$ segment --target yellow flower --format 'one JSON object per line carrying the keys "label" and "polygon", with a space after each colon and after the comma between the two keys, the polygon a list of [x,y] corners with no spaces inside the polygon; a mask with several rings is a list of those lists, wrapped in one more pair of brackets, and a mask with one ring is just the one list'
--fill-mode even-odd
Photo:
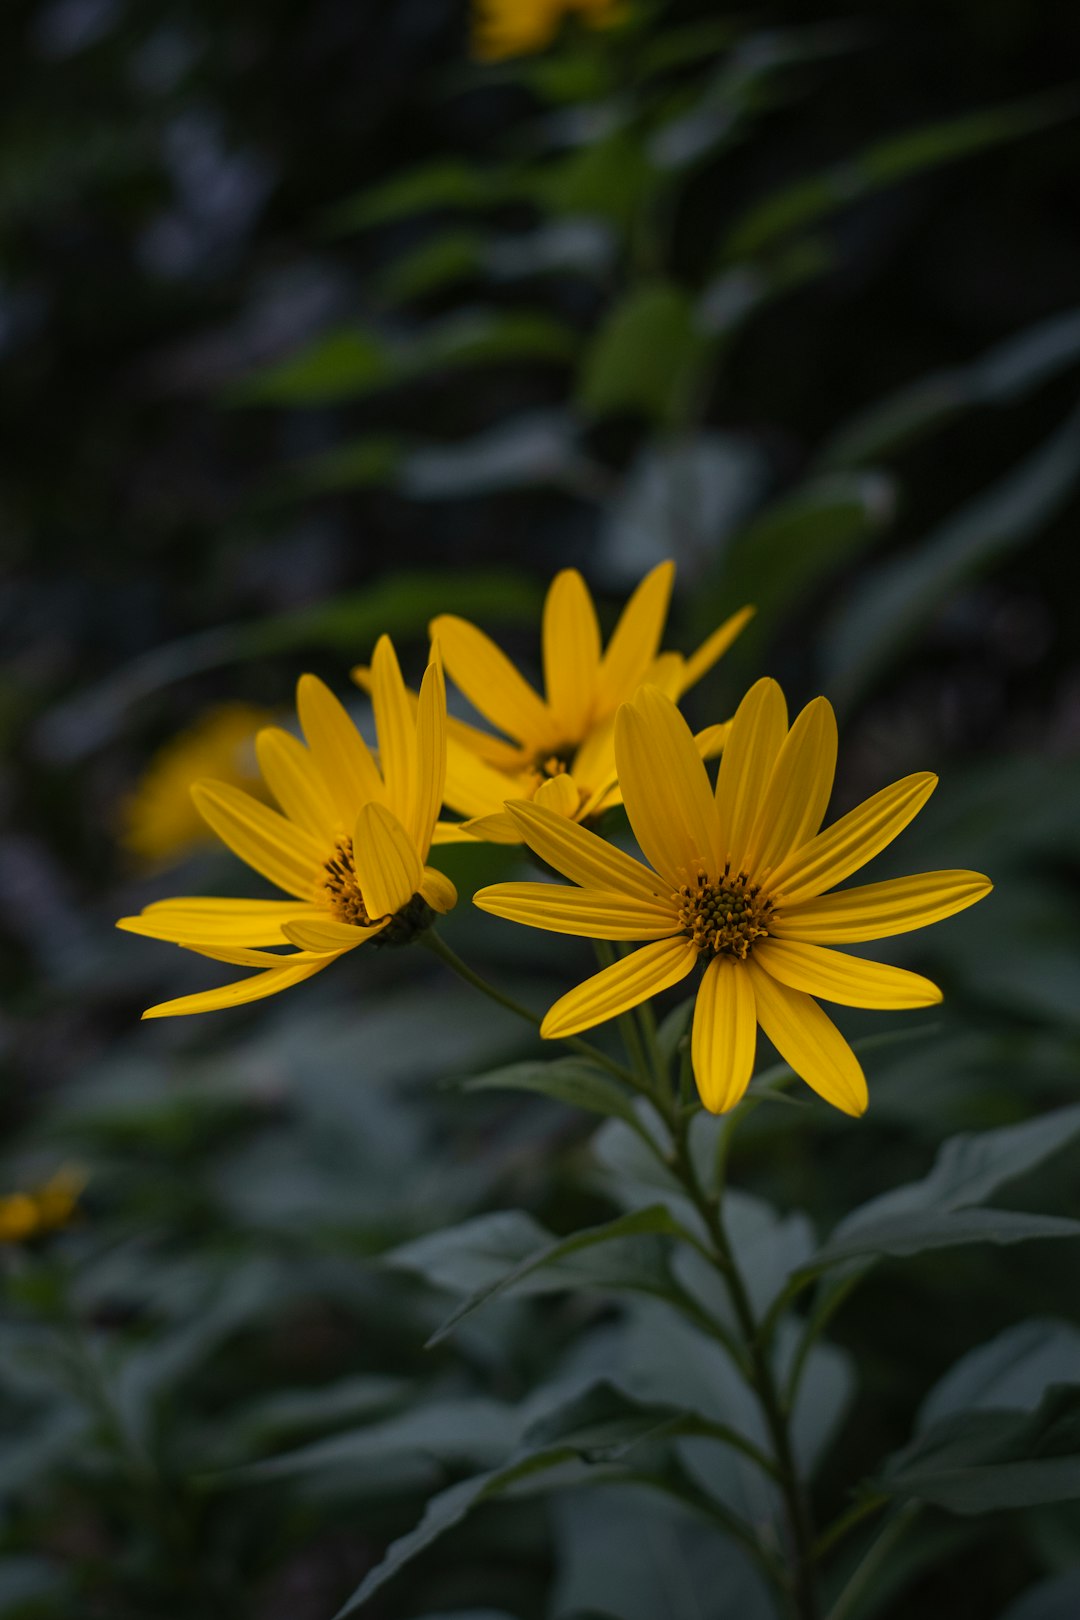
{"label": "yellow flower", "polygon": [[78,1198],[85,1184],[85,1176],[69,1167],[59,1169],[44,1185],[29,1192],[17,1192],[0,1197],[0,1243],[24,1242],[48,1232],[60,1229],[70,1224],[76,1212]]}
{"label": "yellow flower", "polygon": [[[437,617],[429,628],[441,647],[447,672],[474,707],[512,742],[453,719],[449,723],[445,803],[467,821],[439,824],[436,843],[471,836],[493,842],[520,843],[522,832],[505,807],[508,800],[533,800],[576,821],[594,820],[622,800],[615,760],[614,717],[621,702],[631,699],[643,681],[658,685],[676,701],[702,677],[730,646],[754,611],[745,607],[725,621],[688,660],[675,652],[659,652],[674,576],[674,563],[659,564],[636,588],[603,652],[594,603],[581,574],[571,568],[558,573],[548,591],[541,620],[545,693],[542,697],[489,638],[471,623],[450,614]],[[698,735],[697,745],[705,758],[719,752],[728,727],[717,724]],[[370,686],[370,674],[362,665],[352,672],[359,685]]]}
{"label": "yellow flower", "polygon": [[151,761],[122,808],[124,845],[147,867],[169,866],[211,839],[211,833],[193,805],[189,790],[193,782],[208,775],[252,791],[259,785],[254,750],[254,735],[271,717],[260,709],[236,703],[214,707],[160,750]]}
{"label": "yellow flower", "polygon": [[[184,898],[159,902],[118,923],[123,930],[175,943],[215,960],[263,970],[235,983],[154,1006],[143,1017],[196,1013],[253,1001],[300,983],[367,939],[386,945],[407,943],[431,923],[433,912],[448,912],[457,901],[451,881],[425,863],[442,798],[445,763],[445,686],[435,647],[415,705],[410,702],[391,642],[384,635],[376,646],[372,669],[379,765],[338,700],[316,676],[304,675],[298,685],[298,711],[307,746],[284,730],[270,727],[259,732],[255,744],[262,773],[283,815],[229,784],[203,780],[192,789],[197,806],[211,828],[237,855],[293,899],[279,900]],[[285,954],[263,948],[288,944],[298,948]]]}
{"label": "yellow flower", "polygon": [[669,698],[647,685],[617,715],[616,750],[626,809],[638,843],[653,869],[537,804],[509,807],[531,848],[579,888],[530,883],[497,885],[478,892],[474,902],[486,912],[548,930],[600,939],[649,942],[563,996],[548,1012],[540,1033],[551,1038],[570,1036],[621,1013],[685,979],[699,962],[706,968],[696,998],[690,1051],[701,1100],[713,1113],[728,1110],[741,1098],[753,1072],[758,1024],[784,1060],[828,1101],[849,1114],[860,1114],[868,1104],[865,1078],[853,1051],[813,997],[860,1008],[902,1008],[929,1005],[942,999],[937,986],[917,974],[829,948],[897,934],[941,919],[981,899],[992,887],[985,877],[969,871],[937,871],[825,894],[882,851],[921,809],[937,782],[929,772],[912,775],[882,790],[821,832],[834,774],[838,736],[832,708],[823,697],[811,701],[788,730],[786,704],[778,684],[763,678],[746,695],[731,724],[714,793],[688,727]]}
{"label": "yellow flower", "polygon": [[610,26],[621,20],[625,10],[618,0],[473,0],[472,46],[474,55],[482,60],[493,61],[541,51],[553,41],[567,15],[576,12],[589,27],[600,28]]}

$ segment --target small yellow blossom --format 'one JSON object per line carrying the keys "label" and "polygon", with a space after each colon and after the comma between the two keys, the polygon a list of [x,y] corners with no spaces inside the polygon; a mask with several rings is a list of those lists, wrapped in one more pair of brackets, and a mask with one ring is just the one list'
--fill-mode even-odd
{"label": "small yellow blossom", "polygon": [[76,1213],[79,1196],[85,1185],[85,1177],[70,1167],[63,1167],[41,1186],[28,1192],[16,1192],[0,1197],[0,1243],[20,1243],[62,1228],[70,1224]]}
{"label": "small yellow blossom", "polygon": [[[234,853],[292,898],[281,900],[183,898],[159,902],[117,923],[124,930],[177,944],[211,959],[262,970],[228,986],[161,1003],[142,1015],[148,1018],[208,1011],[261,999],[305,980],[362,943],[405,944],[456,903],[454,886],[443,874],[425,864],[442,800],[446,750],[445,686],[435,647],[415,705],[410,702],[390,639],[381,637],[372,666],[374,712],[379,748],[378,763],[341,704],[316,676],[301,677],[296,703],[307,746],[287,731],[271,727],[259,731],[255,744],[262,774],[282,814],[227,783],[203,780],[192,789],[196,805],[210,827]],[[288,953],[263,947],[296,946]]]}
{"label": "small yellow blossom", "polygon": [[158,868],[174,864],[196,848],[213,841],[213,835],[195,807],[190,794],[191,784],[207,775],[249,791],[259,791],[259,781],[254,746],[255,733],[271,719],[265,711],[235,702],[216,706],[158,751],[122,807],[124,845],[147,867]]}
{"label": "small yellow blossom", "polygon": [[566,18],[573,13],[591,28],[602,28],[614,25],[622,19],[625,9],[619,0],[473,0],[472,25],[472,53],[481,60],[494,61],[541,51],[553,42]]}
{"label": "small yellow blossom", "polygon": [[[484,632],[459,616],[441,615],[431,622],[430,632],[439,642],[448,674],[477,710],[505,735],[501,738],[452,718],[449,724],[445,802],[466,821],[440,823],[435,842],[471,837],[493,842],[519,843],[522,835],[506,801],[534,801],[575,821],[593,821],[621,801],[614,742],[616,709],[648,681],[677,701],[726,653],[754,611],[746,606],[726,620],[690,658],[660,649],[674,577],[674,563],[660,563],[637,586],[603,650],[594,603],[581,573],[571,568],[557,574],[548,592],[541,619],[545,694],[539,694]],[[704,758],[721,750],[727,727],[715,724],[699,734],[695,742]],[[362,665],[352,672],[359,685],[370,688],[370,672]]]}
{"label": "small yellow blossom", "polygon": [[646,943],[565,995],[547,1012],[540,1033],[565,1038],[616,1016],[685,979],[699,963],[705,969],[696,998],[690,1049],[701,1100],[713,1113],[728,1110],[740,1100],[753,1072],[758,1024],[787,1063],[830,1103],[855,1116],[867,1107],[866,1081],[856,1055],[813,997],[842,1005],[887,1009],[929,1005],[942,999],[938,987],[917,974],[829,948],[888,936],[933,923],[981,899],[992,885],[978,872],[944,870],[827,893],[889,845],[925,804],[937,781],[930,773],[916,773],[884,789],[821,831],[835,771],[838,738],[832,708],[823,697],[810,702],[789,728],[784,697],[775,681],[762,679],[753,686],[736,711],[713,792],[694,739],[671,699],[648,685],[617,713],[615,748],[627,815],[649,867],[537,803],[508,806],[532,850],[579,887],[529,883],[494,885],[473,897],[481,910],[553,932]]}

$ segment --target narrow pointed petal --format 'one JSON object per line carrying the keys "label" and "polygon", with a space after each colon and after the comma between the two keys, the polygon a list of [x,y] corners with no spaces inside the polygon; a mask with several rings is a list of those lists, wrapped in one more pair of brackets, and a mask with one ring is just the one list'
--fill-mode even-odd
{"label": "narrow pointed petal", "polygon": [[319,841],[331,847],[342,829],[329,791],[310,753],[296,737],[279,728],[264,728],[256,736],[256,752],[261,773],[284,814]]}
{"label": "narrow pointed petal", "polygon": [[780,983],[836,1004],[865,1008],[894,1009],[922,1007],[939,1003],[943,994],[933,982],[915,973],[897,967],[870,961],[815,944],[769,938],[755,947],[755,960]]}
{"label": "narrow pointed petal", "polygon": [[393,914],[404,906],[419,889],[423,873],[422,863],[403,826],[385,806],[372,804],[364,807],[358,816],[353,841],[353,861],[357,879],[368,915],[374,920]]}
{"label": "narrow pointed petal", "polygon": [[385,786],[385,804],[402,825],[409,826],[413,810],[417,781],[416,724],[394,648],[388,636],[382,635],[376,644],[372,664],[373,691],[372,696],[382,776]]}
{"label": "narrow pointed petal", "polygon": [[507,773],[474,756],[453,737],[449,737],[447,745],[447,767],[443,798],[447,806],[462,816],[471,817],[498,812],[507,798],[526,795],[520,773]]}
{"label": "narrow pointed petal", "polygon": [[447,914],[456,906],[458,898],[456,887],[447,876],[433,867],[424,866],[419,892],[430,907],[441,915]]}
{"label": "narrow pointed petal", "polygon": [[[464,823],[441,820],[436,823],[432,839],[432,847],[449,844],[472,843],[477,841]],[[520,842],[515,830],[514,842]]]}
{"label": "narrow pointed petal", "polygon": [[534,802],[562,816],[575,817],[582,802],[581,793],[570,774],[564,773],[541,784],[534,796]]}
{"label": "narrow pointed petal", "polygon": [[654,685],[674,702],[678,701],[683,690],[686,662],[682,655],[676,652],[669,651],[660,653],[649,667],[641,684]]}
{"label": "narrow pointed petal", "polygon": [[625,606],[601,660],[597,686],[597,714],[613,713],[621,702],[630,700],[645,679],[658,650],[666,621],[675,572],[674,562],[666,561],[657,565],[640,583]]}
{"label": "narrow pointed petal", "polygon": [[827,1015],[809,995],[780,984],[751,958],[745,965],[751,975],[759,1024],[783,1060],[827,1101],[849,1115],[862,1115],[869,1100],[865,1077],[854,1052]]}
{"label": "narrow pointed petal", "polygon": [[568,741],[585,734],[594,714],[600,658],[600,636],[594,604],[584,580],[576,569],[564,569],[557,574],[550,587],[545,601],[542,624],[542,649],[547,702],[555,724]]}
{"label": "narrow pointed petal", "polygon": [[731,646],[756,611],[753,606],[745,606],[732,615],[685,661],[679,693],[680,697],[693,686],[698,683]]}
{"label": "narrow pointed petal", "polygon": [[711,725],[696,733],[694,739],[700,757],[704,760],[709,760],[721,754],[730,734],[731,722]]}
{"label": "narrow pointed petal", "polygon": [[285,943],[284,924],[292,919],[315,913],[318,907],[297,901],[232,900],[209,897],[191,897],[159,901],[147,906],[139,916],[121,918],[115,925],[126,932],[183,945],[207,944],[258,946]]}
{"label": "narrow pointed petal", "polygon": [[593,976],[558,1000],[543,1019],[540,1032],[544,1038],[560,1038],[575,1034],[617,1016],[684,979],[694,967],[698,954],[696,947],[687,939],[677,938],[647,944]]}
{"label": "narrow pointed petal", "polygon": [[521,830],[511,815],[506,810],[496,813],[472,818],[461,824],[465,830],[465,836],[472,841],[507,845],[520,844],[522,840]]}
{"label": "narrow pointed petal", "polygon": [[820,696],[808,704],[797,717],[781,747],[765,789],[756,824],[747,845],[746,869],[759,875],[776,866],[788,853],[802,846],[819,831],[832,791],[837,756],[838,736],[834,711],[826,698]]}
{"label": "narrow pointed petal", "polygon": [[344,923],[323,913],[310,919],[296,919],[285,925],[286,938],[303,951],[324,954],[328,952],[342,953],[358,946],[381,931],[385,924],[381,921],[369,927],[361,927]]}
{"label": "narrow pointed petal", "polygon": [[[284,952],[279,952],[249,948],[208,945],[188,946],[195,954],[231,965],[273,969],[301,966],[306,963],[319,962],[329,954],[340,955],[343,948],[339,945],[330,952],[323,948],[313,951],[303,949]],[[354,939],[353,944],[360,943]]]}
{"label": "narrow pointed petal", "polygon": [[670,886],[641,863],[587,829],[534,803],[512,802],[506,807],[529,847],[552,867],[583,887],[615,890],[648,902],[670,898]]}
{"label": "narrow pointed petal", "polygon": [[554,932],[590,938],[628,941],[670,938],[679,924],[672,908],[649,904],[636,898],[600,889],[570,888],[550,883],[499,883],[478,891],[472,899],[479,909],[516,922]]}
{"label": "narrow pointed petal", "polygon": [[201,815],[227,846],[245,862],[280,888],[306,901],[310,899],[326,856],[325,848],[301,828],[240,790],[224,783],[202,781],[192,785],[192,797]]}
{"label": "narrow pointed petal", "polygon": [[757,1024],[754,992],[744,964],[729,956],[716,956],[709,965],[699,988],[694,1009],[691,1048],[693,1070],[703,1105],[712,1113],[726,1112],[741,1099],[752,1075],[756,1050]]}
{"label": "narrow pointed petal", "polygon": [[733,718],[718,772],[715,796],[725,857],[734,873],[746,871],[745,860],[749,838],[759,814],[764,791],[787,732],[787,710],[782,691],[776,682],[766,676],[752,686],[740,704]]}
{"label": "narrow pointed petal", "polygon": [[429,626],[431,636],[440,642],[445,667],[451,678],[479,712],[509,736],[531,748],[557,747],[561,739],[554,735],[551,715],[545,703],[490,638],[470,623],[454,615],[439,615]]}
{"label": "narrow pointed petal", "polygon": [[642,687],[633,703],[622,706],[616,718],[616,754],[619,784],[633,831],[647,859],[670,880],[674,889],[701,870],[714,880],[722,867],[719,826],[709,780],[688,726],[672,702],[655,688]]}
{"label": "narrow pointed petal", "polygon": [[915,773],[878,792],[786,857],[770,876],[769,886],[778,906],[789,907],[816,896],[844,880],[892,842],[922,808],[938,782],[932,773]]}
{"label": "narrow pointed petal", "polygon": [[385,798],[383,781],[370,750],[343,706],[324,683],[309,673],[300,678],[297,689],[297,709],[303,731],[315,762],[333,799],[339,821],[345,831],[351,828],[362,805],[368,802],[383,802]]}
{"label": "narrow pointed petal", "polygon": [[293,966],[270,969],[217,989],[200,992],[158,1004],[146,1010],[142,1015],[144,1020],[165,1017],[195,1014],[232,1007],[262,999],[292,987],[317,973],[337,958],[333,955],[326,955],[317,960]]}
{"label": "narrow pointed petal", "polygon": [[408,824],[417,851],[426,855],[444,798],[447,754],[445,681],[436,649],[422,681],[415,722],[415,747],[417,766],[414,800]]}
{"label": "narrow pointed petal", "polygon": [[771,937],[798,939],[822,944],[855,943],[891,936],[932,924],[968,907],[987,895],[994,886],[981,874],[964,870],[943,870],[877,882],[825,895],[777,910],[768,924]]}

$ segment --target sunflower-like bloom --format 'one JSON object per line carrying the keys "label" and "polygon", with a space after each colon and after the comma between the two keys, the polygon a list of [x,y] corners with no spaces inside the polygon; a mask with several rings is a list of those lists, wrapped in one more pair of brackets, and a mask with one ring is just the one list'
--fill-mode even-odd
{"label": "sunflower-like bloom", "polygon": [[530,883],[494,885],[474,896],[481,910],[563,934],[646,943],[559,999],[542,1022],[543,1036],[564,1038],[618,1015],[686,978],[699,962],[706,968],[696,996],[691,1043],[693,1069],[704,1106],[719,1114],[740,1101],[752,1074],[758,1024],[784,1060],[826,1100],[853,1116],[867,1107],[866,1080],[855,1054],[814,998],[864,1008],[915,1008],[940,1001],[941,991],[924,976],[832,949],[834,945],[882,938],[935,922],[977,901],[992,888],[987,878],[969,871],[938,871],[827,893],[882,851],[917,814],[937,783],[932,773],[916,773],[884,789],[821,831],[833,781],[838,740],[832,707],[823,697],[811,701],[790,728],[780,686],[766,677],[751,688],[734,716],[713,792],[692,735],[672,701],[647,685],[617,714],[616,751],[625,804],[634,835],[652,868],[535,803],[509,806],[532,850],[580,887]]}
{"label": "sunflower-like bloom", "polygon": [[578,14],[589,27],[602,28],[616,24],[625,13],[619,0],[473,0],[472,42],[473,54],[481,60],[494,61],[542,51],[554,40],[565,18],[572,13]]}
{"label": "sunflower-like bloom", "polygon": [[[615,757],[614,720],[619,704],[633,697],[643,681],[655,684],[676,701],[706,673],[731,645],[754,611],[746,606],[726,620],[690,658],[660,649],[674,577],[674,563],[664,561],[639,583],[603,650],[594,603],[582,575],[572,568],[558,573],[548,590],[541,619],[545,695],[540,695],[485,633],[459,616],[442,615],[431,621],[430,633],[440,644],[447,673],[476,709],[506,736],[501,738],[452,718],[449,723],[445,803],[467,820],[460,824],[441,822],[435,842],[471,837],[493,842],[520,843],[523,834],[514,817],[507,813],[507,801],[534,801],[575,821],[593,821],[622,800]],[[697,746],[705,758],[720,752],[728,727],[715,724],[698,735]],[[370,672],[361,665],[352,672],[359,685],[370,687]]]}
{"label": "sunflower-like bloom", "polygon": [[[286,900],[183,898],[150,904],[139,916],[120,919],[119,928],[174,943],[213,959],[262,971],[226,986],[159,1004],[142,1015],[147,1018],[201,1012],[257,1000],[300,983],[361,943],[406,944],[457,902],[451,880],[425,863],[442,800],[446,746],[445,685],[435,647],[416,703],[410,702],[391,641],[384,635],[375,649],[372,670],[379,764],[338,700],[316,676],[300,678],[296,705],[307,746],[285,730],[269,727],[257,733],[256,748],[263,776],[283,814],[229,785],[205,780],[191,789],[197,806],[212,829],[231,850],[290,897]],[[295,945],[287,954],[267,948]]]}
{"label": "sunflower-like bloom", "polygon": [[68,1226],[76,1216],[79,1196],[85,1185],[86,1177],[68,1165],[60,1169],[45,1183],[28,1191],[13,1192],[0,1197],[0,1243],[22,1243]]}
{"label": "sunflower-like bloom", "polygon": [[122,842],[144,867],[161,868],[175,863],[198,847],[212,841],[212,833],[198,813],[190,795],[191,784],[208,775],[255,793],[260,788],[254,746],[255,733],[272,718],[265,711],[236,702],[213,707],[156,753],[122,806]]}

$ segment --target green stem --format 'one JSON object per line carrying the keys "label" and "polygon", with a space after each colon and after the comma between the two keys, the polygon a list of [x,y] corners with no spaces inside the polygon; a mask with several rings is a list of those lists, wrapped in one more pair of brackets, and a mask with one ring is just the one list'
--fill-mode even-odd
{"label": "green stem", "polygon": [[[616,1022],[631,1066],[638,1077],[640,1089],[651,1095],[652,1089],[652,1073],[633,1012],[626,1012],[618,1016]],[[606,941],[594,941],[595,954],[602,969],[612,966],[618,958],[612,945]]]}
{"label": "green stem", "polygon": [[922,1503],[914,1502],[909,1504],[885,1524],[846,1584],[830,1611],[828,1620],[848,1620],[856,1613],[862,1597],[877,1579],[882,1566],[896,1545],[921,1511]]}
{"label": "green stem", "polygon": [[[505,1009],[538,1028],[542,1021],[541,1017],[497,988],[468,966],[432,928],[420,937],[423,942],[447,966],[465,982]],[[643,1090],[643,1081],[630,1070],[610,1058],[598,1048],[577,1037],[564,1038],[567,1045],[606,1069],[637,1091]]]}

